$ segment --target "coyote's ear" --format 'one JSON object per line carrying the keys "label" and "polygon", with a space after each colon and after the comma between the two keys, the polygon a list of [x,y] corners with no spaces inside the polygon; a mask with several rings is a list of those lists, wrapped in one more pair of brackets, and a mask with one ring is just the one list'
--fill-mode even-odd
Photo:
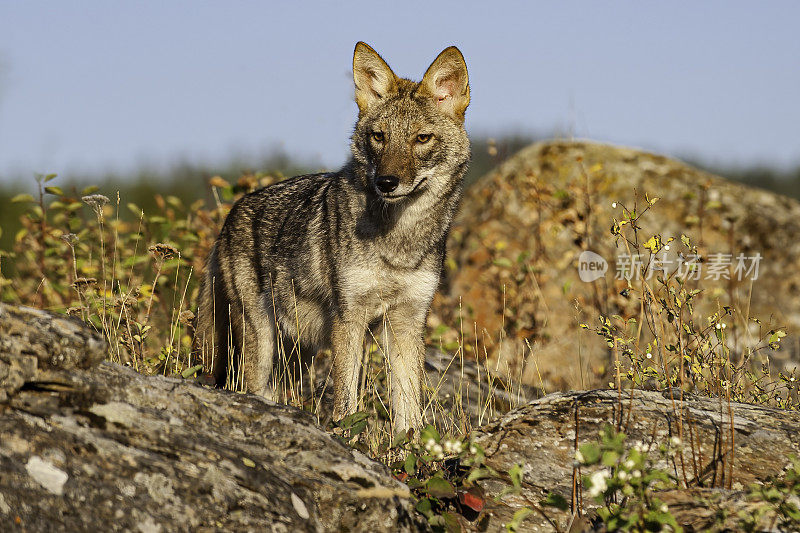
{"label": "coyote's ear", "polygon": [[361,113],[365,112],[367,108],[397,90],[397,78],[386,62],[368,45],[363,42],[358,42],[355,48],[353,60],[353,73],[355,85],[355,99]]}
{"label": "coyote's ear", "polygon": [[470,94],[467,69],[464,59],[458,48],[451,46],[440,53],[427,70],[420,84],[420,88],[422,92],[436,99],[438,108],[443,112],[463,121],[465,111],[470,101]]}

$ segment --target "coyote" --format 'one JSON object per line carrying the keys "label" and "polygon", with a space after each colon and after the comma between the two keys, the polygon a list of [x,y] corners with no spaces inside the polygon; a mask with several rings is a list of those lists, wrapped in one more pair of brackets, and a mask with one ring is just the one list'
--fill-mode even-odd
{"label": "coyote", "polygon": [[448,232],[461,197],[462,183],[470,158],[470,145],[463,123],[470,96],[467,68],[460,50],[451,46],[439,54],[418,83],[396,76],[385,61],[368,45],[359,41],[354,50],[353,69],[358,118],[351,140],[352,156],[340,171],[294,177],[248,194],[234,204],[209,255],[200,287],[194,349],[220,386],[233,365],[241,363],[246,391],[271,396],[270,377],[279,345],[292,347],[297,341],[303,354],[331,347],[335,420],[357,411],[359,377],[367,329],[379,336],[386,349],[394,431],[422,426],[423,333],[429,307],[440,280]]}

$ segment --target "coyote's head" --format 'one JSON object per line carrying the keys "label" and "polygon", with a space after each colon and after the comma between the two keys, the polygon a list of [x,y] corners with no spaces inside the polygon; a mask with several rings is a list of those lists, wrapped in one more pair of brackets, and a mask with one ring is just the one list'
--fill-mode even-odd
{"label": "coyote's head", "polygon": [[369,192],[389,203],[416,197],[428,189],[435,194],[444,194],[460,183],[470,157],[469,143],[464,127],[465,112],[470,100],[467,68],[462,55],[456,47],[448,47],[434,60],[419,83],[397,77],[383,59],[367,44],[360,42],[355,47],[353,63],[356,102],[359,108],[359,116],[352,139],[351,149],[363,183]]}

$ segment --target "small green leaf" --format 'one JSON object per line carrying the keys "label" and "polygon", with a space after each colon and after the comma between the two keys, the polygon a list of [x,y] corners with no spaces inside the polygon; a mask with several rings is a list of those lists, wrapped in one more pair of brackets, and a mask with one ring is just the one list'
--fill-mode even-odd
{"label": "small green leaf", "polygon": [[360,434],[366,429],[367,425],[367,421],[366,419],[360,420],[353,425],[350,430],[351,436],[355,436]]}
{"label": "small green leaf", "polygon": [[[363,422],[366,428],[366,421],[369,417],[368,413],[360,411],[345,417],[336,424],[342,428],[351,430],[353,435],[360,433],[364,428],[360,426]],[[359,431],[355,432],[358,427]]]}
{"label": "small green leaf", "polygon": [[469,474],[467,478],[467,483],[471,483],[477,480],[491,476],[491,472],[485,468],[478,468],[472,470]]}
{"label": "small green leaf", "polygon": [[441,439],[440,434],[433,425],[428,425],[421,431],[420,438],[423,443],[427,443],[431,439],[438,443]]}
{"label": "small green leaf", "polygon": [[35,201],[33,197],[29,194],[19,194],[11,198],[10,202],[12,203],[31,202]]}
{"label": "small green leaf", "polygon": [[406,432],[401,430],[397,432],[391,445],[392,448],[396,448],[400,447],[409,442],[408,435]]}
{"label": "small green leaf", "polygon": [[432,515],[432,506],[431,502],[429,498],[423,498],[419,500],[416,506],[416,510],[425,516],[430,518]]}
{"label": "small green leaf", "polygon": [[446,533],[460,533],[462,530],[458,519],[453,513],[447,512],[442,512],[441,516],[443,520]]}
{"label": "small green leaf", "polygon": [[98,191],[100,187],[93,185],[92,185],[85,188],[81,191],[81,195],[84,196],[92,194]]}
{"label": "small green leaf", "polygon": [[515,464],[508,472],[511,479],[512,483],[515,488],[520,489],[522,481],[523,473],[523,466],[520,464]]}
{"label": "small green leaf", "polygon": [[59,196],[63,196],[64,194],[63,190],[60,187],[56,186],[50,186],[43,188],[46,193],[55,195]]}
{"label": "small green leaf", "polygon": [[557,493],[551,492],[541,501],[542,506],[547,506],[554,507],[563,511],[567,510],[569,508],[569,504],[565,498],[561,495]]}
{"label": "small green leaf", "polygon": [[619,457],[618,453],[608,450],[610,451],[605,451],[602,455],[602,464],[606,466],[611,467],[615,465]]}
{"label": "small green leaf", "polygon": [[173,195],[168,195],[166,198],[167,203],[173,207],[178,208],[182,208],[183,206],[181,200],[177,197]]}
{"label": "small green leaf", "polygon": [[450,498],[455,497],[455,489],[451,483],[443,478],[438,476],[434,476],[428,480],[425,486],[426,491],[429,495],[439,499]]}
{"label": "small green leaf", "polygon": [[140,207],[133,203],[129,203],[128,202],[127,207],[135,216],[139,217],[142,215],[142,211]]}
{"label": "small green leaf", "polygon": [[512,266],[512,262],[507,258],[498,258],[493,261],[494,265],[507,268]]}
{"label": "small green leaf", "polygon": [[597,463],[600,459],[601,451],[598,445],[594,443],[587,443],[579,447],[579,450],[584,460],[583,459],[584,464],[588,465],[592,465]]}
{"label": "small green leaf", "polygon": [[515,532],[520,531],[520,527],[522,523],[529,515],[533,513],[533,510],[527,507],[523,507],[515,512],[513,516],[511,521],[506,525],[506,530],[510,532]]}
{"label": "small green leaf", "polygon": [[48,182],[57,177],[57,174],[53,173],[52,173],[44,176],[43,182]]}
{"label": "small green leaf", "polygon": [[446,333],[450,328],[445,324],[438,324],[434,329],[431,334],[434,337],[440,337]]}
{"label": "small green leaf", "polygon": [[403,445],[408,443],[408,434],[404,431],[398,431],[394,438],[392,442],[392,448],[398,448]]}
{"label": "small green leaf", "polygon": [[414,475],[416,468],[417,457],[413,454],[409,454],[406,458],[403,465],[405,472],[410,475]]}
{"label": "small green leaf", "polygon": [[198,372],[202,370],[203,366],[201,363],[200,365],[196,365],[191,367],[184,370],[181,374],[182,377],[187,379],[193,376]]}

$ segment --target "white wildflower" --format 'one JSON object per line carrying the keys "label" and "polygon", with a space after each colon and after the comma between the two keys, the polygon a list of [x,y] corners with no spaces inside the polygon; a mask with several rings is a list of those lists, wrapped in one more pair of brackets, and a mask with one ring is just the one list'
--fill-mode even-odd
{"label": "white wildflower", "polygon": [[602,494],[604,494],[607,489],[607,480],[609,476],[609,472],[605,470],[601,470],[594,473],[590,476],[590,484],[589,493],[591,497],[596,497]]}

